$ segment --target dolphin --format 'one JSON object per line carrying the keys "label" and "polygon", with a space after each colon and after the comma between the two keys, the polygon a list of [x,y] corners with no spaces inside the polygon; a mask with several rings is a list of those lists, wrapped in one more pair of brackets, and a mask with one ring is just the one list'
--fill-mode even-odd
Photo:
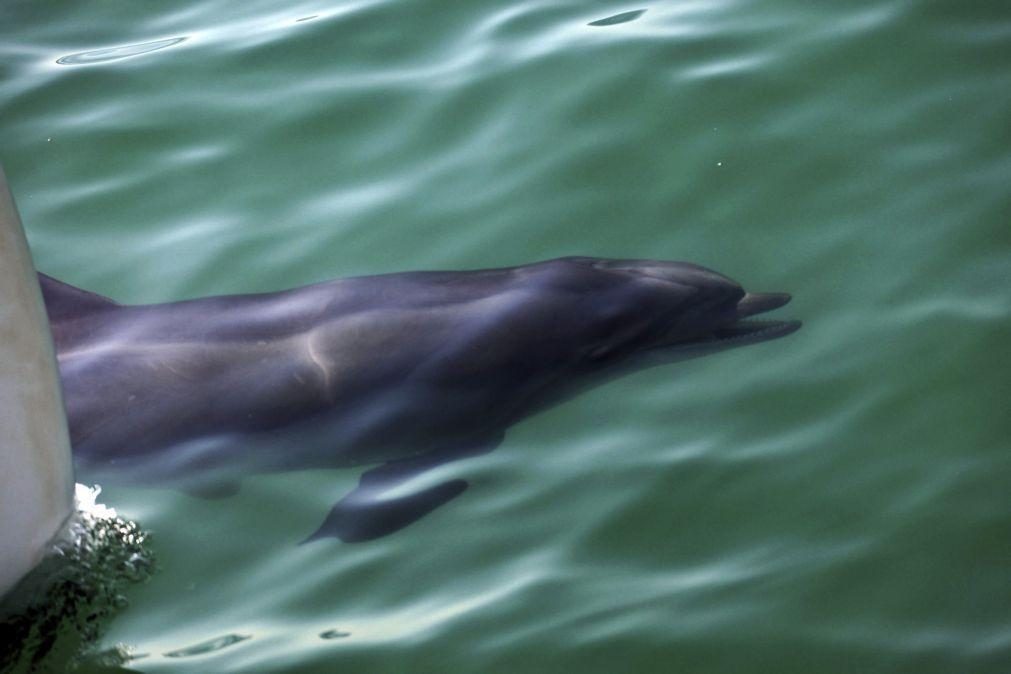
{"label": "dolphin", "polygon": [[333,536],[347,542],[369,540],[397,531],[464,492],[467,482],[457,479],[405,494],[406,482],[436,465],[493,450],[511,425],[591,387],[633,371],[782,337],[798,330],[801,322],[754,319],[790,301],[786,293],[749,293],[728,277],[696,264],[653,260],[567,257],[518,266],[464,271],[411,272],[347,278],[271,293],[211,297],[149,305],[124,305],[41,274],[39,278],[56,348],[76,466],[91,479],[152,481],[215,497],[233,492],[242,473],[371,465],[352,492],[340,499],[311,539]]}

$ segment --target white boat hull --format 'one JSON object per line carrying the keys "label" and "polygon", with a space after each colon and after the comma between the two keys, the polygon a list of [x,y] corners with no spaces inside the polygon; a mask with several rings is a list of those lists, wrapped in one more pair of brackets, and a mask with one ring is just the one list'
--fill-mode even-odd
{"label": "white boat hull", "polygon": [[69,440],[52,340],[40,289],[20,220],[3,172],[0,167],[0,597],[9,590],[43,558],[49,544],[72,512],[74,485]]}

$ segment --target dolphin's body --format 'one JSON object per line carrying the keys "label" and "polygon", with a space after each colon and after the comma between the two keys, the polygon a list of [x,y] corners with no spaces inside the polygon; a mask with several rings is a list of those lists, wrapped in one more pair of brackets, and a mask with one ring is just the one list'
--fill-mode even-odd
{"label": "dolphin's body", "polygon": [[81,472],[105,479],[130,478],[175,483],[196,491],[213,492],[243,472],[382,464],[364,474],[358,487],[335,506],[317,534],[361,541],[395,531],[461,493],[467,484],[458,479],[400,498],[380,498],[385,491],[433,465],[495,448],[508,426],[587,387],[632,370],[783,336],[799,328],[798,321],[762,322],[743,320],[787,303],[788,294],[747,294],[734,280],[690,263],[586,258],[565,258],[517,267],[461,272],[418,272],[343,279],[276,293],[205,298],[164,304],[128,306],[39,275],[57,351],[75,459]]}

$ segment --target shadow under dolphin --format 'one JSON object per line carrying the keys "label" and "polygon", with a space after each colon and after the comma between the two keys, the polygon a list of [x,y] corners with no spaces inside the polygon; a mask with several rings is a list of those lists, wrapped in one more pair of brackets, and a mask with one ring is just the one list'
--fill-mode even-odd
{"label": "shadow under dolphin", "polygon": [[357,487],[334,506],[317,532],[307,539],[335,536],[347,542],[369,540],[397,531],[464,492],[468,483],[457,479],[393,498],[388,493],[432,467],[495,449],[510,425],[595,385],[633,371],[785,336],[800,328],[799,321],[761,321],[751,318],[786,304],[791,296],[781,293],[747,293],[738,283],[710,269],[683,262],[568,257],[515,267],[455,272],[411,272],[342,279],[274,293],[212,297],[152,305],[124,305],[39,274],[55,343],[76,465],[89,478],[161,483],[212,496],[230,494],[242,473],[381,464],[363,473]]}

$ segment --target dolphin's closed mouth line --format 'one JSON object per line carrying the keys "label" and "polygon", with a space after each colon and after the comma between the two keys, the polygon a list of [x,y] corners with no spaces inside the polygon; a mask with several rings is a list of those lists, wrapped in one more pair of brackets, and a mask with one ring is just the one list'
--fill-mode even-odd
{"label": "dolphin's closed mouth line", "polygon": [[728,343],[738,341],[756,341],[774,337],[779,337],[799,329],[801,322],[794,320],[780,321],[758,320],[746,320],[738,322],[731,326],[716,331],[712,337],[703,343]]}

